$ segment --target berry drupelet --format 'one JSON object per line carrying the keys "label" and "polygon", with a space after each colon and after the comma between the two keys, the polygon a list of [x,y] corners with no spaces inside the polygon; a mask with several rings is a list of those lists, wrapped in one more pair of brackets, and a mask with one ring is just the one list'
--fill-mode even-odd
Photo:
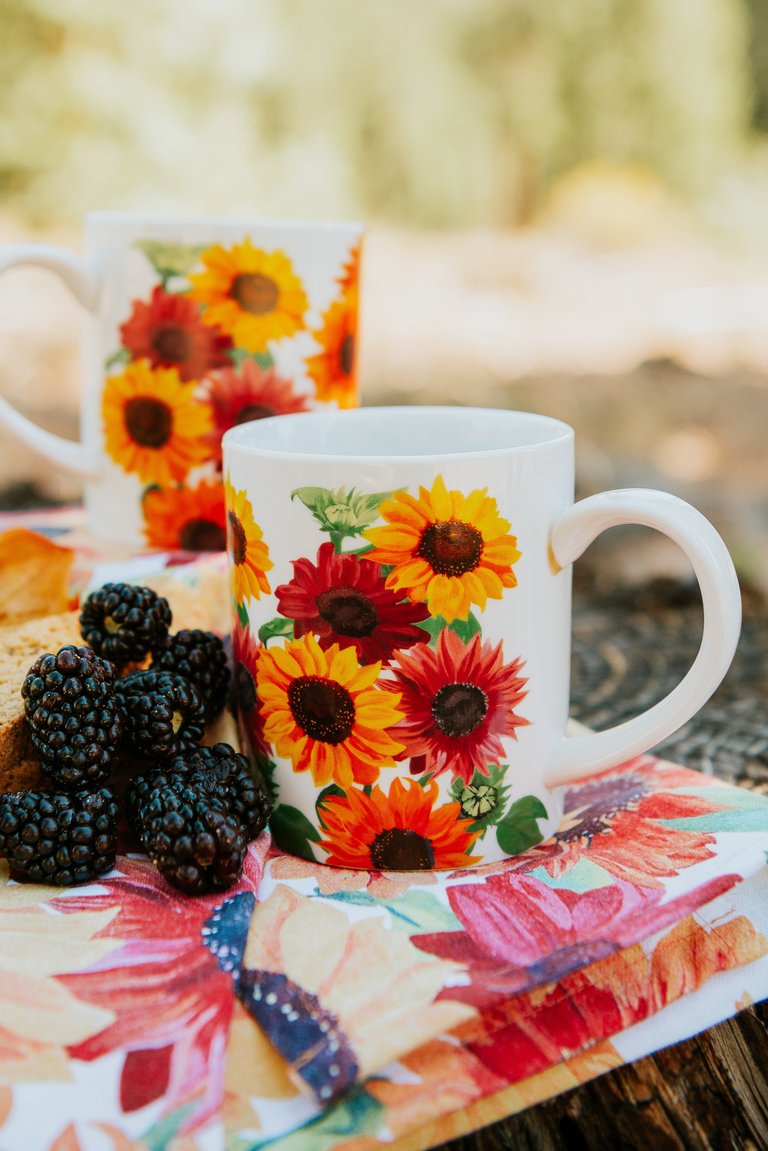
{"label": "berry drupelet", "polygon": [[204,701],[207,721],[212,719],[221,712],[226,702],[231,678],[224,645],[220,637],[211,632],[195,629],[182,629],[167,638],[165,646],[156,652],[151,666],[153,670],[170,671],[184,676],[197,688]]}
{"label": "berry drupelet", "polygon": [[115,695],[123,719],[125,743],[140,755],[157,760],[167,759],[194,746],[202,736],[205,722],[205,714],[203,702],[196,688],[182,676],[170,672],[151,670],[141,670],[130,673],[115,683]]}
{"label": "berry drupelet", "polygon": [[100,655],[120,666],[144,660],[149,653],[161,649],[167,639],[172,619],[172,613],[167,600],[148,588],[120,583],[107,583],[90,594],[82,605],[80,617],[80,629],[83,639]]}
{"label": "berry drupelet", "polygon": [[172,778],[149,790],[143,799],[138,820],[139,834],[150,857],[168,882],[186,894],[195,895],[228,888],[240,878],[246,853],[248,840],[240,820],[228,810],[225,799],[210,794],[182,778]]}
{"label": "berry drupelet", "polygon": [[66,645],[56,653],[45,653],[36,660],[25,677],[21,690],[32,742],[39,755],[41,771],[63,786],[72,788],[103,783],[108,777],[113,758],[122,733],[122,719],[115,697],[113,666],[86,647]]}
{"label": "berry drupelet", "polygon": [[116,856],[118,805],[111,789],[107,787],[90,791],[48,793],[29,791],[6,794],[0,797],[0,854],[8,859],[12,872],[34,881],[63,886],[87,882],[108,871],[114,866]]}
{"label": "berry drupelet", "polygon": [[172,771],[189,773],[190,781],[212,794],[218,794],[224,797],[230,810],[236,814],[242,823],[250,840],[255,839],[265,828],[273,807],[266,784],[260,774],[255,774],[245,756],[226,743],[219,743],[211,747],[197,747],[181,756],[173,758],[169,764]]}

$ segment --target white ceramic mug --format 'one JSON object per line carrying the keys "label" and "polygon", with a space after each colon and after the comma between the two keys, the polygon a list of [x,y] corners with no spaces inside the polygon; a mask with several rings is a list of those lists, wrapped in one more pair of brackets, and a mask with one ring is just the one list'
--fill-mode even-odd
{"label": "white ceramic mug", "polygon": [[[698,511],[671,494],[643,489],[606,492],[574,503],[574,433],[556,419],[528,413],[452,407],[398,407],[294,415],[242,426],[224,436],[224,470],[234,611],[233,636],[242,724],[278,792],[273,831],[283,849],[331,864],[380,870],[448,868],[498,861],[547,838],[563,817],[563,784],[620,763],[658,743],[692,716],[718,686],[732,659],[741,626],[740,592],[732,562],[718,533]],[[678,543],[693,564],[705,606],[702,645],[691,670],[667,697],[635,718],[603,732],[568,738],[572,564],[599,533],[613,525],[631,523],[657,528]]]}
{"label": "white ceramic mug", "polygon": [[0,272],[18,264],[44,267],[59,276],[88,312],[79,444],[42,431],[0,398],[0,423],[53,463],[82,476],[90,531],[96,536],[164,548],[211,549],[224,547],[224,504],[220,478],[222,431],[243,420],[328,406],[348,407],[357,403],[355,361],[361,228],[358,224],[165,218],[117,213],[93,213],[86,218],[83,258],[57,247],[31,244],[0,248]]}

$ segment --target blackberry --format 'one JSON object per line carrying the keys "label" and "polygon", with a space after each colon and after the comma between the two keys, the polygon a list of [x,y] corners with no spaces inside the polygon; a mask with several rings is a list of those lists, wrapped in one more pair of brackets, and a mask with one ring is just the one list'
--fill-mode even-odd
{"label": "blackberry", "polygon": [[189,774],[190,782],[212,794],[224,796],[230,810],[238,816],[250,841],[254,839],[263,831],[272,812],[273,805],[266,786],[260,774],[254,774],[246,757],[226,743],[219,743],[211,747],[196,747],[191,751],[172,759],[169,765],[170,770],[180,774],[185,772]]}
{"label": "blackberry", "polygon": [[106,781],[122,731],[122,720],[114,694],[114,667],[87,647],[66,645],[55,654],[46,652],[36,660],[25,677],[21,689],[31,740],[39,755],[41,771],[65,787],[79,787],[86,784],[97,785]]}
{"label": "blackberry", "polygon": [[171,609],[166,599],[157,595],[152,589],[121,583],[107,583],[89,595],[82,606],[80,617],[80,629],[83,639],[99,654],[119,665],[142,661],[149,653],[160,649],[166,641],[172,620]]}
{"label": "blackberry", "polygon": [[193,747],[202,736],[205,720],[203,701],[194,685],[181,676],[170,672],[151,670],[141,670],[130,673],[115,683],[116,698],[123,718],[125,742],[138,754],[151,759],[166,759]]}
{"label": "blackberry", "polygon": [[220,637],[211,632],[198,629],[183,629],[168,637],[165,646],[155,654],[151,667],[158,670],[170,671],[184,676],[197,688],[204,700],[206,719],[211,720],[222,711],[226,702],[231,678],[224,645]]}
{"label": "blackberry", "polygon": [[0,854],[7,858],[13,872],[34,881],[63,886],[86,882],[110,870],[114,866],[116,855],[118,806],[113,790],[106,787],[91,791],[42,793],[29,790],[0,796]]}
{"label": "blackberry", "polygon": [[224,799],[208,793],[185,780],[173,780],[151,788],[143,799],[138,820],[140,836],[147,851],[160,872],[170,884],[187,894],[195,895],[228,888],[240,878],[247,848],[247,836],[237,816],[229,812]]}

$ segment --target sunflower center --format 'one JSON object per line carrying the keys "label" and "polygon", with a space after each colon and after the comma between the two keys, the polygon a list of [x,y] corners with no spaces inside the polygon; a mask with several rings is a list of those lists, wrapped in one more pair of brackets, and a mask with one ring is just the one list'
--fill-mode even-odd
{"label": "sunflower center", "polygon": [[249,313],[259,315],[267,313],[275,309],[279,295],[278,285],[270,278],[260,273],[242,273],[234,277],[229,292],[229,296],[236,301],[243,310]]}
{"label": "sunflower center", "polygon": [[245,531],[238,517],[232,511],[228,511],[228,518],[231,544],[230,545],[234,564],[241,564],[245,561],[247,552],[247,540]]}
{"label": "sunflower center", "polygon": [[453,738],[458,738],[468,735],[482,723],[488,711],[489,700],[485,692],[476,685],[471,683],[454,682],[443,686],[436,692],[432,702],[432,714],[435,724],[443,734]]}
{"label": "sunflower center", "polygon": [[556,833],[556,838],[563,843],[584,838],[590,839],[610,830],[610,822],[619,812],[634,809],[648,792],[648,782],[641,777],[633,775],[612,777],[606,780],[584,785],[567,793],[565,807],[569,818],[563,828]]}
{"label": "sunflower center", "polygon": [[293,680],[287,691],[289,705],[295,721],[310,738],[334,745],[341,743],[351,735],[355,719],[355,705],[350,695],[342,685],[333,680],[315,676],[305,676]]}
{"label": "sunflower center", "polygon": [[194,518],[187,521],[182,525],[179,536],[180,547],[185,550],[194,551],[217,551],[226,550],[226,534],[224,528],[219,524],[203,518]]}
{"label": "sunflower center", "polygon": [[342,341],[339,348],[339,365],[343,375],[350,375],[353,369],[355,349],[355,338],[353,334],[348,334]]}
{"label": "sunflower center", "polygon": [[344,587],[335,587],[319,594],[316,601],[318,613],[322,619],[329,623],[334,631],[341,635],[356,637],[370,636],[379,622],[375,605],[363,594],[355,589]]}
{"label": "sunflower center", "polygon": [[370,847],[371,860],[376,870],[426,870],[434,867],[435,858],[432,846],[428,839],[411,830],[398,827],[384,830],[377,834]]}
{"label": "sunflower center", "polygon": [[257,698],[255,684],[252,676],[244,664],[238,662],[235,674],[235,682],[236,696],[240,707],[245,714],[249,714],[256,708]]}
{"label": "sunflower center", "polygon": [[127,432],[133,441],[143,447],[158,449],[164,446],[170,438],[173,427],[173,417],[169,406],[163,401],[150,396],[137,396],[128,400],[124,409],[124,421]]}
{"label": "sunflower center", "polygon": [[266,405],[253,403],[244,406],[236,415],[234,421],[235,426],[252,421],[271,417],[277,414],[275,409]]}
{"label": "sunflower center", "polygon": [[483,549],[483,536],[474,526],[460,521],[450,520],[436,522],[428,526],[422,534],[416,553],[421,558],[427,561],[435,573],[456,577],[475,569],[480,561]]}
{"label": "sunflower center", "polygon": [[192,342],[188,334],[183,327],[176,325],[158,327],[153,334],[151,340],[152,348],[162,360],[180,363],[188,358],[192,350]]}

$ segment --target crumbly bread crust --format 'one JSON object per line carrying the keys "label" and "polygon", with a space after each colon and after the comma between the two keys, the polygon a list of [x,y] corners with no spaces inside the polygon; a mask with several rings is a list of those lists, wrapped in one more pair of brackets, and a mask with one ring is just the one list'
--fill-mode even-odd
{"label": "crumbly bread crust", "polygon": [[38,780],[37,762],[29,737],[21,694],[21,685],[28,670],[37,657],[46,652],[55,652],[66,644],[81,644],[78,621],[79,613],[73,611],[26,621],[17,625],[0,628],[0,791],[11,791],[30,786]]}

